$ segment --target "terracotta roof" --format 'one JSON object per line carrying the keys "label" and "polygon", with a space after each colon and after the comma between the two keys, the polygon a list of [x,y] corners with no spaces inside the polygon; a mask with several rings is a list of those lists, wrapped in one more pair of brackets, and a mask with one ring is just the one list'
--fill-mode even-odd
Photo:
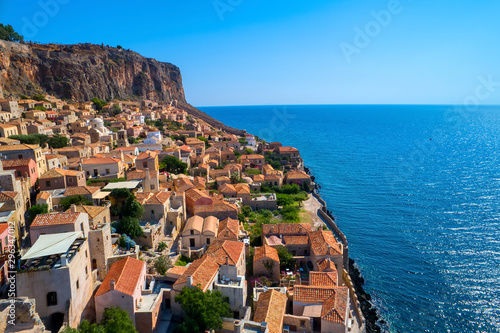
{"label": "terracotta roof", "polygon": [[278,237],[274,235],[273,236],[267,237],[266,236],[267,242],[271,245],[284,245],[281,238]]}
{"label": "terracotta roof", "polygon": [[0,223],[0,235],[4,233],[9,227],[9,223]]}
{"label": "terracotta roof", "polygon": [[218,239],[223,239],[228,237],[235,238],[233,237],[238,237],[239,233],[239,221],[235,219],[227,218],[219,222]]}
{"label": "terracotta roof", "polygon": [[300,285],[296,285],[294,288],[294,292],[293,301],[303,303],[322,303],[334,294],[334,288],[327,286]]}
{"label": "terracotta roof", "polygon": [[207,256],[220,265],[226,265],[226,257],[228,260],[228,265],[237,265],[238,262],[243,255],[245,248],[244,243],[237,241],[226,240],[222,241],[221,240],[217,240],[210,245],[205,254]]}
{"label": "terracotta roof", "polygon": [[303,171],[289,171],[286,176],[288,180],[293,179],[310,179],[310,176],[306,173]]}
{"label": "terracotta roof", "polygon": [[299,152],[299,150],[293,147],[278,147],[278,151],[281,153],[288,152]]}
{"label": "terracotta roof", "polygon": [[253,175],[253,181],[256,182],[263,182],[265,180],[265,176],[261,174],[257,175]]}
{"label": "terracotta roof", "polygon": [[91,186],[82,186],[78,187],[67,187],[64,193],[65,196],[86,195],[90,195],[100,190],[100,188],[99,187]]}
{"label": "terracotta roof", "polygon": [[185,194],[187,200],[188,198],[195,202],[199,199],[202,198],[209,198],[209,196],[203,192],[199,190],[194,188],[191,188],[187,190],[186,189]]}
{"label": "terracotta roof", "polygon": [[277,224],[266,224],[262,226],[263,234],[298,234],[307,235],[308,232],[311,231],[311,225],[306,223],[281,223]]}
{"label": "terracotta roof", "polygon": [[[100,214],[108,208],[105,206],[92,206],[80,205],[76,205],[75,208],[77,212],[86,213],[88,214],[91,219],[95,218],[96,216]],[[73,208],[69,208],[66,212],[67,213],[71,213]]]}
{"label": "terracotta roof", "polygon": [[217,274],[219,269],[219,265],[214,261],[207,256],[204,256],[200,259],[198,259],[191,263],[188,268],[184,273],[174,284],[174,286],[177,285],[182,284],[187,282],[187,277],[191,276],[193,280],[193,285],[195,286],[199,285],[201,290],[206,291],[211,282],[213,281]]}
{"label": "terracotta roof", "polygon": [[108,272],[103,282],[99,288],[95,296],[99,296],[110,291],[110,284],[113,279],[115,282],[115,289],[125,294],[132,295],[137,287],[142,281],[139,280],[146,265],[144,261],[139,260],[129,257],[114,263]]}
{"label": "terracotta roof", "polygon": [[338,285],[338,279],[337,272],[323,272],[311,271],[309,277],[309,283],[310,285],[321,286],[327,286],[334,287]]}
{"label": "terracotta roof", "polygon": [[242,155],[241,158],[243,160],[260,159],[264,159],[264,156],[263,155],[255,154],[250,154],[248,155]]}
{"label": "terracotta roof", "polygon": [[185,224],[184,231],[192,230],[196,230],[200,232],[201,233],[202,232],[204,219],[202,217],[198,216],[192,216],[187,220]]}
{"label": "terracotta roof", "polygon": [[163,205],[168,201],[171,196],[172,192],[166,191],[159,191],[161,192],[156,192],[147,200],[145,204],[150,205],[157,205],[155,204]]}
{"label": "terracotta roof", "polygon": [[40,199],[45,200],[49,199],[51,196],[51,194],[45,191],[41,191],[41,192],[37,194],[36,200]]}
{"label": "terracotta roof", "polygon": [[248,184],[240,183],[239,183],[235,185],[234,186],[238,194],[250,194],[250,188]]}
{"label": "terracotta roof", "polygon": [[348,303],[348,287],[340,287],[334,289],[335,293],[323,303],[323,306],[321,314],[321,318],[324,320],[333,322],[338,323],[345,324],[346,320],[346,316]]}
{"label": "terracotta roof", "polygon": [[253,261],[256,261],[264,258],[268,258],[278,262],[280,262],[277,250],[276,249],[272,247],[267,245],[264,245],[260,247],[255,247],[255,249]]}
{"label": "terracotta roof", "polygon": [[137,197],[134,199],[142,205],[152,196],[152,193],[150,192],[136,192],[135,195]]}
{"label": "terracotta roof", "polygon": [[0,202],[2,202],[13,201],[16,197],[18,194],[18,192],[8,191],[0,191]]}
{"label": "terracotta roof", "polygon": [[309,243],[309,237],[307,236],[298,236],[288,235],[284,235],[283,238],[284,243],[287,245],[305,245]]}
{"label": "terracotta roof", "polygon": [[219,176],[221,177],[217,177],[216,180],[217,182],[224,181],[230,181],[230,178],[226,176]]}
{"label": "terracotta roof", "polygon": [[37,145],[19,144],[17,145],[12,145],[4,146],[0,146],[0,152],[3,151],[10,151],[25,150],[29,150],[42,149]]}
{"label": "terracotta roof", "polygon": [[180,275],[184,274],[184,273],[188,268],[189,267],[181,266],[174,266],[168,270],[167,273],[167,274]]}
{"label": "terracotta roof", "polygon": [[153,159],[157,157],[158,156],[158,152],[154,151],[146,150],[148,151],[142,152],[142,153],[138,155],[137,160],[149,159]]}
{"label": "terracotta roof", "polygon": [[234,193],[236,194],[237,192],[235,188],[232,184],[225,183],[220,186],[219,185],[218,191],[221,193]]}
{"label": "terracotta roof", "polygon": [[268,327],[269,333],[282,333],[283,329],[283,319],[285,312],[287,300],[287,296],[273,289],[260,294],[256,307],[255,313],[252,321],[259,323],[266,322]]}
{"label": "terracotta roof", "polygon": [[31,227],[57,225],[74,224],[77,220],[81,213],[77,212],[63,213],[58,213],[40,214],[36,216],[31,225]]}
{"label": "terracotta roof", "polygon": [[12,167],[25,166],[29,164],[32,160],[34,163],[34,160],[32,159],[13,159],[11,160],[4,160],[1,162],[4,168]]}
{"label": "terracotta roof", "polygon": [[213,216],[209,216],[204,219],[202,232],[204,233],[207,231],[213,232],[215,236],[217,233],[218,228],[218,224],[219,220],[215,217]]}
{"label": "terracotta roof", "polygon": [[309,233],[309,235],[311,246],[311,250],[316,256],[333,255],[333,256],[338,255],[342,255],[341,250],[331,231],[318,230]]}
{"label": "terracotta roof", "polygon": [[199,205],[195,206],[195,213],[219,212],[229,212],[230,210],[238,212],[238,208],[236,205],[232,204],[222,201],[216,201],[209,205]]}
{"label": "terracotta roof", "polygon": [[[127,180],[134,180],[145,179],[146,177],[146,171],[142,170],[135,170],[133,171],[129,171],[127,174]],[[150,170],[149,172],[150,178],[156,178],[158,177],[157,172],[156,170]]]}
{"label": "terracotta roof", "polygon": [[102,158],[89,158],[85,160],[80,164],[84,165],[88,165],[105,164],[112,164],[120,162],[122,160],[110,157],[104,157]]}
{"label": "terracotta roof", "polygon": [[69,170],[55,168],[46,172],[38,178],[41,179],[46,179],[59,177],[64,176],[76,176],[82,173],[83,173],[83,171]]}
{"label": "terracotta roof", "polygon": [[317,262],[318,267],[320,271],[331,270],[337,272],[337,270],[334,262],[328,258],[323,258]]}

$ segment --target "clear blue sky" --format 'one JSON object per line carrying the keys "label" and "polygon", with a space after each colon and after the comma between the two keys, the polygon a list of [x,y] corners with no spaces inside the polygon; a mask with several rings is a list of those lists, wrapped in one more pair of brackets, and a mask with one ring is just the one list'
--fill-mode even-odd
{"label": "clear blue sky", "polygon": [[[233,0],[181,1],[166,0],[158,1],[0,0],[0,22],[11,25],[31,40],[41,42],[73,43],[88,42],[115,46],[120,45],[161,61],[170,62],[180,67],[187,99],[194,106],[272,104],[459,104],[479,90],[477,101],[482,104],[500,104],[500,71],[500,1],[443,1],[420,0],[383,1],[373,0],[343,1],[337,0],[293,1]],[[372,12],[389,11],[390,17],[382,15],[381,24],[376,22]],[[355,40],[357,28],[372,35]],[[485,88],[478,77],[495,82]]]}

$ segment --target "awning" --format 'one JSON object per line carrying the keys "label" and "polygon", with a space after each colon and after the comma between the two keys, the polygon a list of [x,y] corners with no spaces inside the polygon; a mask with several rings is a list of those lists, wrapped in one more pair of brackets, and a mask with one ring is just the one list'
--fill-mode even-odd
{"label": "awning", "polygon": [[97,193],[92,196],[93,199],[103,199],[111,193],[105,191],[105,192],[100,191],[100,192]]}
{"label": "awning", "polygon": [[121,182],[111,183],[107,184],[102,190],[106,191],[110,191],[114,189],[123,189],[123,188],[127,189],[132,190],[136,188],[140,185],[141,181],[123,181],[125,182]]}
{"label": "awning", "polygon": [[27,252],[20,260],[26,260],[34,258],[38,258],[52,255],[66,253],[76,239],[82,237],[82,233],[79,231],[77,232],[71,232],[51,234],[45,235],[41,235],[35,243]]}

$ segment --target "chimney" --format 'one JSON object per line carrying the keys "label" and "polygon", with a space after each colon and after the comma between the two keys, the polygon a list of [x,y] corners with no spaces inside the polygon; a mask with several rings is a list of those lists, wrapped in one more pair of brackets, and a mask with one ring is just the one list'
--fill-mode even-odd
{"label": "chimney", "polygon": [[71,210],[71,212],[76,213],[77,212],[77,208],[76,205],[72,204],[70,208]]}
{"label": "chimney", "polygon": [[187,287],[192,287],[193,285],[193,277],[191,276],[187,276]]}
{"label": "chimney", "polygon": [[226,256],[225,261],[225,265],[229,265],[229,258],[230,257]]}
{"label": "chimney", "polygon": [[115,289],[115,281],[114,279],[110,281],[110,291],[116,290]]}

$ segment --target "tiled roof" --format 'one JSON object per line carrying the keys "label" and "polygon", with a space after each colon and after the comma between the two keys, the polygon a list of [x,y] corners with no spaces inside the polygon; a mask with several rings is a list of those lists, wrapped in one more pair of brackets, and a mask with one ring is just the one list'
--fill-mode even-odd
{"label": "tiled roof", "polygon": [[328,286],[333,287],[338,285],[338,279],[337,272],[323,272],[311,271],[309,277],[309,283],[310,285],[319,286]]}
{"label": "tiled roof", "polygon": [[318,230],[309,233],[309,235],[311,246],[311,251],[317,256],[331,255],[332,256],[338,255],[342,255],[342,253],[338,243],[335,239],[331,231]]}
{"label": "tiled roof", "polygon": [[12,145],[4,146],[0,146],[0,152],[5,151],[30,150],[39,149],[41,148],[37,145],[20,144],[18,145]]}
{"label": "tiled roof", "polygon": [[334,289],[335,293],[326,300],[323,305],[321,316],[322,319],[328,321],[338,323],[345,324],[346,320],[346,316],[348,303],[348,287],[340,287]]}
{"label": "tiled roof", "polygon": [[238,209],[236,205],[232,204],[222,201],[217,201],[210,205],[199,205],[195,206],[195,213],[204,213],[217,212],[221,212],[238,211]]}
{"label": "tiled roof", "polygon": [[154,151],[146,150],[148,151],[143,152],[140,154],[138,156],[136,160],[153,159],[157,157],[158,156],[158,152]]}
{"label": "tiled roof", "polygon": [[322,303],[334,294],[334,290],[332,287],[326,286],[299,285],[294,285],[294,292],[293,301],[303,303]]}
{"label": "tiled roof", "polygon": [[288,235],[284,235],[283,238],[284,243],[287,245],[305,245],[309,243],[309,237],[307,236],[298,236]]}
{"label": "tiled roof", "polygon": [[187,220],[185,224],[184,231],[192,230],[196,230],[200,232],[201,233],[202,232],[204,219],[202,217],[198,216],[193,216],[188,219]]}
{"label": "tiled roof", "polygon": [[100,190],[100,188],[99,187],[91,186],[81,186],[79,187],[68,187],[64,193],[65,196],[86,195],[90,195]]}
{"label": "tiled roof", "polygon": [[234,186],[238,194],[250,194],[250,188],[248,184],[240,183],[239,183],[235,185]]}
{"label": "tiled roof", "polygon": [[31,225],[31,227],[57,225],[74,224],[77,220],[81,213],[77,212],[66,212],[64,213],[58,213],[40,214],[36,216]]}
{"label": "tiled roof", "polygon": [[27,166],[32,160],[34,163],[33,159],[14,159],[10,160],[4,160],[1,162],[4,168],[12,167],[25,166]]}
{"label": "tiled roof", "polygon": [[201,290],[206,291],[211,282],[213,281],[217,274],[219,269],[219,265],[214,261],[207,256],[204,256],[200,259],[198,259],[191,263],[187,270],[184,273],[174,284],[174,286],[177,285],[182,284],[187,282],[187,277],[192,276],[194,286],[200,285],[199,286]]}
{"label": "tiled roof", "polygon": [[112,164],[119,163],[120,161],[120,159],[118,159],[110,157],[104,157],[102,158],[90,158],[85,160],[80,164],[84,165],[88,165],[107,164]]}
{"label": "tiled roof", "polygon": [[152,196],[152,193],[150,192],[137,192],[135,193],[136,199],[134,199],[142,205]]}
{"label": "tiled roof", "polygon": [[267,240],[270,245],[284,245],[281,238],[278,237],[274,235],[273,236],[267,237]]}
{"label": "tiled roof", "polygon": [[331,270],[337,272],[337,270],[334,262],[328,258],[323,258],[317,262],[318,267],[320,271]]}
{"label": "tiled roof", "polygon": [[232,184],[225,183],[219,187],[218,191],[221,193],[235,193],[237,192],[235,188]]}
{"label": "tiled roof", "polygon": [[51,194],[45,191],[42,191],[37,195],[36,200],[40,199],[45,200],[49,199],[51,196]]}
{"label": "tiled roof", "polygon": [[41,179],[46,179],[59,177],[66,176],[76,176],[82,173],[82,171],[70,170],[61,169],[57,168],[55,168],[46,172],[38,178]]}
{"label": "tiled roof", "polygon": [[268,258],[278,262],[280,261],[279,258],[278,253],[276,249],[272,247],[267,245],[263,245],[263,246],[255,248],[254,256],[253,261],[256,261],[264,258]]}
{"label": "tiled roof", "polygon": [[283,319],[285,312],[287,300],[287,296],[273,289],[260,294],[257,304],[253,320],[258,323],[266,322],[268,327],[269,333],[282,333],[283,329]]}
{"label": "tiled roof", "polygon": [[137,287],[138,283],[142,283],[139,280],[145,267],[145,263],[146,262],[129,257],[128,257],[113,264],[107,274],[103,282],[99,288],[95,296],[99,296],[110,291],[110,284],[113,279],[115,282],[115,289],[128,295],[132,295]]}
{"label": "tiled roof", "polygon": [[221,239],[229,237],[234,238],[234,237],[238,237],[239,233],[239,221],[235,219],[227,218],[219,222],[218,238]]}
{"label": "tiled roof", "polygon": [[286,176],[288,180],[295,179],[310,179],[310,176],[306,173],[303,171],[289,171]]}
{"label": "tiled roof", "polygon": [[163,205],[168,201],[171,196],[172,192],[166,191],[159,191],[161,192],[156,192],[147,200],[145,204],[150,205]]}
{"label": "tiled roof", "polygon": [[[75,208],[77,212],[86,213],[88,214],[91,219],[95,218],[96,216],[100,214],[108,208],[105,206],[92,206],[80,205],[76,205]],[[70,208],[65,212],[68,213],[72,212],[72,208]]]}
{"label": "tiled roof", "polygon": [[278,224],[266,224],[262,226],[263,234],[300,234],[307,235],[308,232],[311,231],[311,225],[306,223],[282,223]]}
{"label": "tiled roof", "polygon": [[181,266],[174,266],[168,270],[167,273],[167,274],[180,275],[184,274],[184,273],[188,268],[189,267]]}
{"label": "tiled roof", "polygon": [[0,235],[4,233],[9,227],[9,223],[0,223]]}
{"label": "tiled roof", "polygon": [[244,243],[237,241],[224,240],[224,241],[217,240],[210,245],[205,254],[207,256],[220,265],[226,264],[226,258],[228,258],[228,265],[236,265],[246,249]]}
{"label": "tiled roof", "polygon": [[242,155],[241,158],[243,160],[262,159],[264,159],[264,156],[263,155],[255,154],[250,154],[248,155]]}
{"label": "tiled roof", "polygon": [[[133,171],[129,171],[127,174],[127,180],[134,180],[145,179],[146,177],[146,171],[142,170],[135,170]],[[150,170],[149,172],[150,178],[152,178],[153,179],[158,177],[157,172],[156,170]]]}
{"label": "tiled roof", "polygon": [[16,197],[18,194],[18,192],[8,191],[0,191],[0,202],[2,202],[13,201]]}
{"label": "tiled roof", "polygon": [[299,150],[293,147],[278,147],[278,151],[281,153],[286,152],[299,152]]}
{"label": "tiled roof", "polygon": [[201,198],[209,198],[209,196],[203,192],[199,190],[194,188],[191,188],[185,191],[185,193],[186,199],[190,199],[194,202]]}

